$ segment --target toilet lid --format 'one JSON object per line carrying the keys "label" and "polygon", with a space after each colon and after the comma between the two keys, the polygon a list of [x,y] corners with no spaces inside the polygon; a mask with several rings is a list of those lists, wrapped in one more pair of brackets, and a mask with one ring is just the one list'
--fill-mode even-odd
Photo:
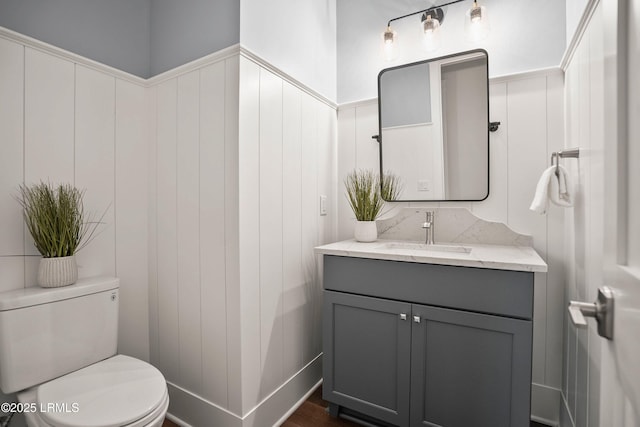
{"label": "toilet lid", "polygon": [[117,355],[41,385],[37,389],[37,402],[41,417],[50,424],[62,427],[113,427],[127,425],[147,415],[162,403],[167,391],[164,377],[156,368],[143,361],[125,355]]}

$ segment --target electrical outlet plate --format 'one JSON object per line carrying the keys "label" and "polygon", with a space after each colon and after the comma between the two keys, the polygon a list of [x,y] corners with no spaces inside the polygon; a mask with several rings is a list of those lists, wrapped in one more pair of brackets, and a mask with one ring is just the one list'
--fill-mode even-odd
{"label": "electrical outlet plate", "polygon": [[431,183],[429,180],[418,180],[418,186],[417,184],[418,190],[419,191],[426,192],[430,191]]}
{"label": "electrical outlet plate", "polygon": [[327,214],[327,196],[325,195],[321,195],[320,198],[320,215],[322,216],[326,216]]}

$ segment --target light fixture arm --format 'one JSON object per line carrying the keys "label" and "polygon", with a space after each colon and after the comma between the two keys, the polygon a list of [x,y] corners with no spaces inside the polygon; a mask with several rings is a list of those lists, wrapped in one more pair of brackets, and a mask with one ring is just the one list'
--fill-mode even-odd
{"label": "light fixture arm", "polygon": [[443,4],[439,5],[435,5],[426,9],[418,11],[401,16],[392,19],[388,21],[387,27],[390,27],[391,23],[391,22],[405,18],[411,16],[424,13],[430,12],[437,9],[450,5],[461,2],[466,0],[456,0]]}

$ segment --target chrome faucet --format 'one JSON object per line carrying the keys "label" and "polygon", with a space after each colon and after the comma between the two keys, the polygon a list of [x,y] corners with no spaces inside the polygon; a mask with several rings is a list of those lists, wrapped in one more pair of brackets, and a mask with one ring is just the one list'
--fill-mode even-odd
{"label": "chrome faucet", "polygon": [[421,227],[426,230],[426,239],[425,243],[428,245],[434,245],[434,211],[426,211],[426,220]]}

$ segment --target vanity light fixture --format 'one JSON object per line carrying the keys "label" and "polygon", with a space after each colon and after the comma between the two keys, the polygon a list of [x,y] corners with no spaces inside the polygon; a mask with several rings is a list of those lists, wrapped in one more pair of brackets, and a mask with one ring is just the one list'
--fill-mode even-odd
{"label": "vanity light fixture", "polygon": [[395,59],[397,52],[397,33],[388,26],[386,30],[382,34],[382,54],[385,60],[390,61]]}
{"label": "vanity light fixture", "polygon": [[[385,60],[389,61],[393,60],[397,57],[398,45],[398,33],[391,28],[391,22],[412,16],[422,14],[421,18],[424,35],[424,43],[426,51],[433,51],[439,49],[440,39],[440,27],[444,18],[444,14],[443,7],[464,1],[466,0],[455,0],[449,2],[394,18],[388,21],[387,28],[382,34],[382,55]],[[479,41],[485,38],[489,30],[486,7],[478,5],[477,0],[474,0],[471,8],[466,12],[465,23],[465,29],[468,39],[473,42]]]}
{"label": "vanity light fixture", "polygon": [[428,51],[434,51],[439,48],[440,34],[440,22],[437,18],[433,18],[431,14],[422,15],[427,19],[423,19],[424,40],[425,44],[425,49]]}
{"label": "vanity light fixture", "polygon": [[485,6],[479,6],[476,0],[474,0],[471,8],[466,12],[465,21],[465,32],[469,40],[473,42],[477,42],[486,38],[489,32],[489,22]]}

